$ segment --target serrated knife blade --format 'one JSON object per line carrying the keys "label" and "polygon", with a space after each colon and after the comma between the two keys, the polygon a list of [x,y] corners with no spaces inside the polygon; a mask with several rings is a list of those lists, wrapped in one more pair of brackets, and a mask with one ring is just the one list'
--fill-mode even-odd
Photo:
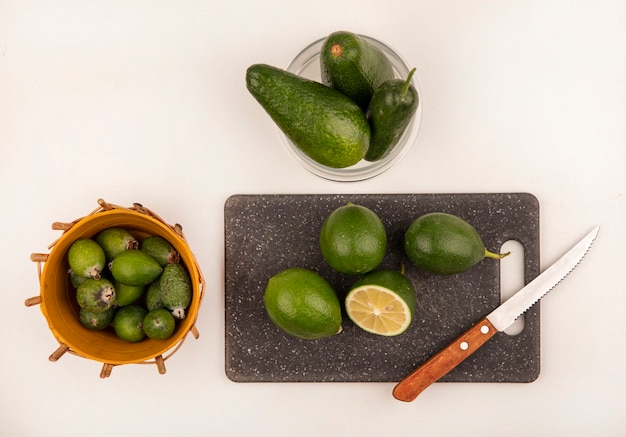
{"label": "serrated knife blade", "polygon": [[520,316],[563,280],[580,262],[590,248],[599,231],[599,225],[591,231],[581,240],[558,260],[519,291],[442,350],[436,354],[397,384],[393,390],[393,395],[396,399],[407,402],[414,400],[423,390],[449,372],[483,345],[497,333],[505,330]]}

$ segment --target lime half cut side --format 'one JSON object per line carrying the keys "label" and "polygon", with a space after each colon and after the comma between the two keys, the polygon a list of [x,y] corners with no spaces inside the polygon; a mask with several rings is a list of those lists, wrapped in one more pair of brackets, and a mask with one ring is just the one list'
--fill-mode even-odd
{"label": "lime half cut side", "polygon": [[412,310],[402,297],[393,291],[385,287],[370,284],[357,287],[350,291],[346,298],[345,303],[347,315],[357,326],[366,331],[375,334],[385,336],[395,336],[404,333],[412,322]]}

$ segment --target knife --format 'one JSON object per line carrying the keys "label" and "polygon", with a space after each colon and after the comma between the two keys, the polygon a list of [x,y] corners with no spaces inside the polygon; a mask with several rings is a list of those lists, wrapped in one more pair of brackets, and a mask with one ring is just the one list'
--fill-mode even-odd
{"label": "knife", "polygon": [[396,385],[393,390],[393,395],[396,399],[407,402],[414,400],[423,390],[449,372],[483,345],[497,333],[505,330],[521,315],[553,288],[575,268],[590,248],[599,231],[598,225],[579,242],[551,266],[484,318],[474,325],[445,348],[433,356]]}

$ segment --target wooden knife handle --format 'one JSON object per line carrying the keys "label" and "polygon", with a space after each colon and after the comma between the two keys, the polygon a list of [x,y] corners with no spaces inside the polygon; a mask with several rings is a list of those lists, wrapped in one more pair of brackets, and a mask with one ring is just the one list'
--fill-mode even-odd
{"label": "wooden knife handle", "polygon": [[418,395],[430,385],[445,375],[473,353],[497,333],[497,331],[487,318],[484,318],[460,336],[445,348],[433,356],[422,365],[406,377],[396,385],[393,391],[393,395],[396,399],[407,402],[414,400]]}

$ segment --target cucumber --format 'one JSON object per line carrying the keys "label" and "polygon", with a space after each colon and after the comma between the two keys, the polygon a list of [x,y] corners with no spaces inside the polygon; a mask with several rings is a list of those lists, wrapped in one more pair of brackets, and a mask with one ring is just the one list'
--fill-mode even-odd
{"label": "cucumber", "polygon": [[364,158],[368,161],[377,161],[387,156],[399,141],[417,110],[419,103],[419,94],[411,82],[415,67],[409,73],[406,80],[392,79],[381,84],[375,91],[370,101],[366,115],[370,125],[371,131],[370,146]]}
{"label": "cucumber", "polygon": [[338,90],[349,97],[365,111],[376,88],[386,81],[394,78],[394,72],[391,62],[382,50],[365,39],[354,33],[345,31],[337,31],[329,35],[323,43],[320,55],[320,66],[322,83]]}
{"label": "cucumber", "polygon": [[344,168],[355,164],[363,158],[369,146],[370,128],[364,112],[349,98],[338,91],[319,83],[299,76],[282,69],[264,64],[254,64],[247,69],[246,76],[247,89],[289,139],[303,152],[318,163],[335,168]]}

